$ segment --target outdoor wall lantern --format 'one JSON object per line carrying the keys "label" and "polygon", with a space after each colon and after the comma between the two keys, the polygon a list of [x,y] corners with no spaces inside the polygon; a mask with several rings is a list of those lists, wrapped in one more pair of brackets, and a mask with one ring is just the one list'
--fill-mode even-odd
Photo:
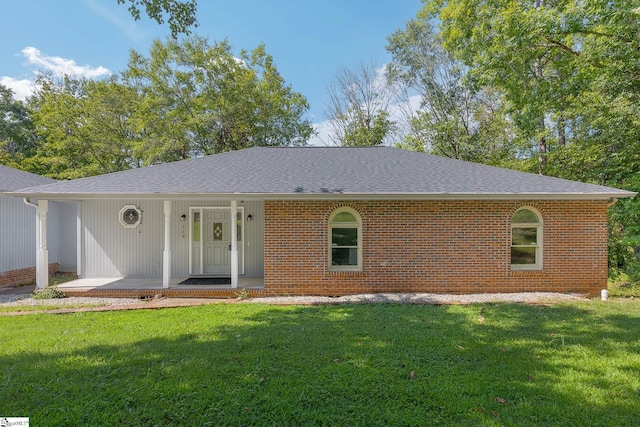
{"label": "outdoor wall lantern", "polygon": [[185,214],[181,215],[180,220],[180,221],[184,222],[186,220],[186,216]]}
{"label": "outdoor wall lantern", "polygon": [[253,221],[252,220],[252,216],[250,213],[247,217],[247,222]]}

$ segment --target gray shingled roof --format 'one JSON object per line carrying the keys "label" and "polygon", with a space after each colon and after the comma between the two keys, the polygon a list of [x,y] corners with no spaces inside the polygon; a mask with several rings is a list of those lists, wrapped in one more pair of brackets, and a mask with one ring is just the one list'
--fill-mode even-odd
{"label": "gray shingled roof", "polygon": [[52,184],[19,191],[15,195],[56,198],[123,197],[205,196],[234,197],[242,195],[260,198],[412,197],[423,198],[509,198],[515,197],[599,199],[613,197],[631,197],[633,193],[606,187],[547,177],[387,147],[347,148],[327,147],[257,147],[194,159]]}
{"label": "gray shingled roof", "polygon": [[24,188],[48,184],[56,182],[55,180],[20,170],[1,165],[0,166],[0,192],[5,192],[18,190]]}

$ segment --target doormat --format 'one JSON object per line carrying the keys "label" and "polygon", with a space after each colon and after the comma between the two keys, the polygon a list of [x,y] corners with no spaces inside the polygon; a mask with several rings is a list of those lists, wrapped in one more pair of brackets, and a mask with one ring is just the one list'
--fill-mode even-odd
{"label": "doormat", "polygon": [[178,284],[181,285],[231,285],[231,278],[227,277],[217,277],[213,278],[199,277],[197,278],[190,278],[183,281]]}

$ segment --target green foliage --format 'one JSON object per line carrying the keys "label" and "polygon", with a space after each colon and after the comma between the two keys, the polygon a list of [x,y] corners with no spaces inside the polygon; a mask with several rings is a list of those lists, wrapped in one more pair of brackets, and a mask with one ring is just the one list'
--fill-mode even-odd
{"label": "green foliage", "polygon": [[43,289],[38,289],[33,292],[31,296],[33,299],[40,300],[45,299],[49,299],[66,298],[63,292],[57,290],[56,286],[50,286]]}
{"label": "green foliage", "polygon": [[248,290],[244,288],[235,292],[234,293],[235,296],[238,301],[241,301],[249,297],[249,292],[247,291]]}
{"label": "green foliage", "polygon": [[0,84],[0,164],[16,167],[22,159],[32,154],[36,145],[36,140],[32,122],[31,121],[28,110],[23,102],[14,100],[12,90]]}
{"label": "green foliage", "polygon": [[190,26],[198,27],[196,18],[197,6],[197,0],[180,1],[176,0],[117,0],[118,4],[122,4],[129,3],[129,11],[135,20],[139,20],[141,16],[141,7],[150,19],[155,20],[158,24],[162,24],[167,20],[174,40],[180,34],[190,35]]}
{"label": "green foliage", "polygon": [[140,136],[133,149],[134,155],[143,159],[145,164],[149,164],[223,152],[254,146],[293,145],[304,145],[312,133],[311,124],[302,117],[309,107],[306,99],[286,85],[263,45],[250,52],[242,51],[239,57],[235,57],[228,42],[209,44],[205,38],[193,37],[180,42],[170,40],[163,44],[159,40],[153,43],[148,58],[132,50],[128,69],[124,74],[126,84],[135,89],[143,101],[134,119]]}
{"label": "green foliage", "polygon": [[60,83],[47,76],[39,76],[37,83],[37,90],[29,100],[32,119],[36,126],[36,131],[40,139],[36,154],[23,161],[23,169],[60,179],[70,179],[107,173],[128,169],[140,163],[139,159],[132,156],[131,144],[139,137],[132,128],[130,119],[134,114],[139,101],[134,90],[119,83],[115,77],[102,81],[80,80],[65,77]]}
{"label": "green foliage", "polygon": [[[128,69],[121,79],[115,76],[99,81],[69,78],[57,79],[41,74],[36,81],[36,91],[28,100],[28,120],[18,126],[25,138],[20,144],[6,143],[7,147],[18,146],[19,150],[0,149],[0,162],[11,164],[19,162],[20,169],[59,179],[72,179],[255,146],[304,145],[313,132],[311,124],[303,117],[309,107],[306,99],[286,85],[263,45],[250,52],[242,51],[237,58],[226,41],[212,46],[203,38],[194,37],[180,41],[154,42],[148,58],[133,51]],[[11,109],[22,104],[6,102]],[[9,91],[6,99],[11,100]]]}
{"label": "green foliage", "polygon": [[358,121],[350,121],[346,127],[342,143],[343,146],[367,146],[382,145],[386,137],[392,130],[394,126],[394,122],[390,120],[388,111],[377,111],[370,120],[365,120],[363,125],[359,124]]}
{"label": "green foliage", "polygon": [[442,47],[442,41],[429,20],[424,17],[407,22],[405,29],[397,31],[389,37],[387,49],[394,57],[389,67],[389,81],[414,91],[419,96],[421,108],[410,118],[409,127],[410,131],[400,146],[418,151],[424,151],[452,158],[498,165],[514,155],[517,149],[510,137],[512,125],[507,119],[504,103],[497,92],[489,88],[479,88],[468,79],[466,68]]}
{"label": "green foliage", "polygon": [[637,405],[640,380],[634,373],[640,362],[640,306],[636,300],[595,302],[537,306],[500,304],[462,306],[380,305],[345,305],[314,307],[225,304],[173,309],[0,317],[0,381],[12,386],[0,388],[3,410],[14,414],[28,414],[33,423],[52,425],[368,425],[639,425]]}
{"label": "green foliage", "polygon": [[76,280],[78,277],[76,273],[66,272],[55,272],[54,274],[49,276],[49,282],[50,286],[54,286],[63,283],[68,282],[74,280]]}
{"label": "green foliage", "polygon": [[579,143],[618,128],[614,125],[617,115],[610,113],[629,101],[636,106],[631,116],[638,117],[637,97],[640,92],[640,52],[633,22],[637,22],[638,10],[631,2],[618,1],[610,2],[599,1],[587,2],[571,0],[528,2],[483,2],[479,0],[455,0],[446,2],[435,0],[426,2],[421,16],[430,18],[437,17],[441,23],[441,32],[446,49],[465,63],[476,83],[501,89],[512,107],[511,113],[520,135],[537,149],[540,160],[540,171],[545,172],[546,153],[573,143]]}
{"label": "green foliage", "polygon": [[608,291],[610,297],[634,298],[640,298],[640,269],[638,269],[638,265],[636,262],[635,269],[630,274],[615,268],[611,270],[611,271],[608,283]]}

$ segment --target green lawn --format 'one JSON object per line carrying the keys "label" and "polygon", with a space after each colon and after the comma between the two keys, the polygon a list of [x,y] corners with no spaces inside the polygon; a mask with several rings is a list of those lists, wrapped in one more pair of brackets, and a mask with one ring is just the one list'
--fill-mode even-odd
{"label": "green lawn", "polygon": [[246,304],[226,304],[174,309],[84,313],[66,315],[36,314],[0,319],[0,416],[29,416],[33,425],[280,425],[535,425],[640,425],[640,302],[636,300],[612,300],[542,306],[499,304],[463,306],[390,305],[290,306],[286,307]]}

